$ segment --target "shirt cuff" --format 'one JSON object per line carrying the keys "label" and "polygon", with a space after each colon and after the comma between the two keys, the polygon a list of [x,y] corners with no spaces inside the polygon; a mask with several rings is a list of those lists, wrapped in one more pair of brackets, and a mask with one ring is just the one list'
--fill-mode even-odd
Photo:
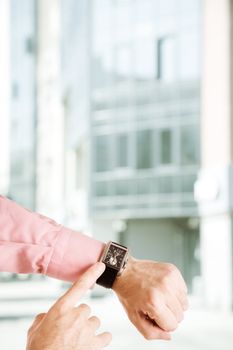
{"label": "shirt cuff", "polygon": [[61,227],[61,231],[59,233],[56,241],[54,246],[52,255],[47,267],[46,274],[51,277],[62,280],[67,281],[73,282],[77,280],[82,273],[95,263],[100,260],[101,255],[104,249],[104,243],[90,237],[63,227]]}

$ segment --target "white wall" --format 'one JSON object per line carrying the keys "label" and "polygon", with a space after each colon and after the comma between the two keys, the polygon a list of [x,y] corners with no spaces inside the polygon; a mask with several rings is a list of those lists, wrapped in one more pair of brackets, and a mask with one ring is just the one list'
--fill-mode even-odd
{"label": "white wall", "polygon": [[233,289],[232,266],[233,257],[232,250],[232,172],[233,166],[232,161],[233,157],[232,144],[232,71],[232,45],[233,41],[232,28],[232,0],[204,0],[203,5],[203,53],[202,100],[201,131],[202,136],[201,148],[202,168],[199,175],[197,199],[199,203],[199,209],[201,217],[201,257],[205,304],[210,308],[225,310],[232,310],[232,293]]}
{"label": "white wall", "polygon": [[8,190],[9,174],[9,104],[10,82],[10,74],[9,70],[10,62],[10,58],[9,31],[9,0],[0,0],[0,21],[1,25],[0,36],[0,166],[0,194],[6,194]]}

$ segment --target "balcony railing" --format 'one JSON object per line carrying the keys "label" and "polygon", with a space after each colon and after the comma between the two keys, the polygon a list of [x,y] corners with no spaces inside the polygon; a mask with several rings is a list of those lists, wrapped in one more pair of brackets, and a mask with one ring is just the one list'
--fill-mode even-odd
{"label": "balcony railing", "polygon": [[189,170],[180,169],[169,174],[156,173],[145,171],[135,173],[133,176],[129,174],[123,178],[118,178],[115,173],[103,175],[102,180],[100,174],[95,178],[93,186],[92,205],[93,214],[99,215],[103,214],[116,215],[128,215],[137,217],[142,214],[147,216],[151,215],[161,217],[159,216],[170,215],[179,216],[185,212],[189,215],[196,215],[197,211],[197,207],[193,195],[193,188],[197,177],[198,167],[190,167]]}

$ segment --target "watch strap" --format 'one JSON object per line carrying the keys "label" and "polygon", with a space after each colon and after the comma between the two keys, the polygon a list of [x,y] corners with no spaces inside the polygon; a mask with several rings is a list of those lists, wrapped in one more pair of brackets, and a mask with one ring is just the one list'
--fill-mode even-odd
{"label": "watch strap", "polygon": [[106,288],[112,288],[114,282],[117,276],[118,272],[119,271],[106,265],[106,268],[103,274],[97,279],[96,283]]}

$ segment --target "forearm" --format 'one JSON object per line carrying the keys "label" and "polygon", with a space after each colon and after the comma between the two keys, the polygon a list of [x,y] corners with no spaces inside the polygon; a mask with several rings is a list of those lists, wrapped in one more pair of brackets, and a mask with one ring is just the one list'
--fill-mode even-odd
{"label": "forearm", "polygon": [[5,271],[19,273],[39,273],[46,274],[52,277],[68,281],[74,281],[86,269],[98,260],[103,249],[103,243],[73,231],[58,224],[52,220],[36,213],[31,212],[12,201],[4,197],[0,196],[0,271]]}

